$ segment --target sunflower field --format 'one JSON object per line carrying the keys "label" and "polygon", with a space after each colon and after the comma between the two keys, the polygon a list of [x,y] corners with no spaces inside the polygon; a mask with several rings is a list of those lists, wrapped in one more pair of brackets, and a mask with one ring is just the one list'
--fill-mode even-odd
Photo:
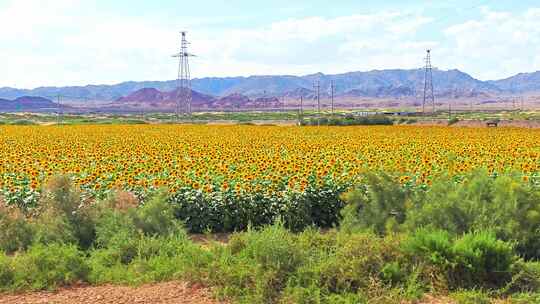
{"label": "sunflower field", "polygon": [[520,173],[525,181],[537,178],[540,170],[540,130],[528,129],[490,129],[427,127],[335,127],[215,126],[141,125],[126,126],[107,125],[103,126],[0,126],[0,188],[5,195],[37,192],[48,177],[59,174],[71,174],[77,185],[92,196],[99,196],[113,189],[124,189],[139,193],[158,188],[167,188],[172,194],[181,188],[187,187],[209,193],[226,190],[241,192],[263,191],[272,193],[285,190],[303,192],[309,186],[352,183],[365,171],[383,171],[396,173],[402,182],[428,186],[431,180],[441,174],[455,176],[479,168],[485,168],[491,174]]}
{"label": "sunflower field", "polygon": [[[31,207],[38,201],[43,182],[53,176],[67,173],[88,198],[103,198],[113,191],[126,190],[142,197],[159,189],[167,189],[172,196],[182,200],[190,208],[198,202],[206,206],[208,201],[220,201],[232,210],[240,206],[236,204],[240,197],[250,197],[245,207],[263,201],[268,208],[282,209],[292,202],[305,200],[306,195],[319,202],[339,207],[339,192],[356,183],[361,175],[367,172],[380,171],[391,173],[406,187],[429,187],[433,179],[443,175],[458,179],[468,172],[481,168],[493,175],[509,174],[520,175],[524,182],[537,183],[540,170],[540,130],[503,128],[493,129],[400,126],[344,127],[213,126],[165,125],[91,125],[84,126],[0,126],[0,191],[6,202]],[[324,221],[333,222],[335,210],[329,210]],[[317,197],[326,191],[332,193],[327,200]],[[257,213],[273,212],[257,210]]]}

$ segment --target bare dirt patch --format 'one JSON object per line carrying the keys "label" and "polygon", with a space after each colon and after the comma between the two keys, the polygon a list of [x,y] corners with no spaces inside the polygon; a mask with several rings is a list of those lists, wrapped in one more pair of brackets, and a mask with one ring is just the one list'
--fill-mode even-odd
{"label": "bare dirt patch", "polygon": [[142,304],[185,304],[189,303],[200,304],[212,304],[225,303],[214,300],[209,289],[196,285],[192,285],[182,282],[169,282],[167,283],[150,284],[137,287],[113,286],[109,285],[94,287],[86,286],[63,288],[55,292],[39,292],[16,295],[0,295],[0,304],[16,303],[21,304],[43,304],[47,303],[68,304],[111,304],[122,303],[129,304],[133,303]]}

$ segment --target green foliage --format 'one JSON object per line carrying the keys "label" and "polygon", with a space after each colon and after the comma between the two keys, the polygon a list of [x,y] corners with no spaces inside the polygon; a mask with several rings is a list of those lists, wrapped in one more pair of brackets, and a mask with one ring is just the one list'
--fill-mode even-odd
{"label": "green foliage", "polygon": [[137,210],[137,213],[135,219],[135,225],[144,233],[151,236],[156,235],[169,235],[182,230],[180,222],[176,220],[174,208],[172,204],[168,203],[166,193],[161,193],[153,196],[150,200]]}
{"label": "green foliage", "polygon": [[218,252],[218,256],[215,261],[210,267],[209,279],[212,284],[222,287],[222,295],[229,297],[241,298],[241,302],[260,303],[274,302],[278,297],[285,286],[288,277],[300,264],[303,258],[300,248],[295,241],[295,237],[280,224],[257,231],[251,230],[245,233],[233,236],[228,247]]}
{"label": "green foliage", "polygon": [[520,294],[512,295],[507,302],[509,304],[525,304],[536,303],[540,303],[540,293],[530,293],[532,294],[527,293],[524,293]]}
{"label": "green foliage", "polygon": [[450,126],[455,124],[459,122],[460,121],[459,118],[455,117],[454,117],[450,119],[449,118],[448,125]]}
{"label": "green foliage", "polygon": [[436,266],[443,270],[447,270],[452,264],[453,255],[452,248],[452,241],[449,234],[446,231],[438,230],[433,231],[422,229],[417,231],[408,238],[404,244],[404,251],[414,258],[419,258],[428,263]]}
{"label": "green foliage", "polygon": [[517,258],[511,244],[497,239],[492,233],[482,232],[466,234],[455,240],[450,238],[449,234],[444,231],[436,231],[420,230],[407,239],[403,247],[410,256],[415,258],[420,265],[431,265],[444,275],[449,288],[453,289],[470,287],[493,288],[501,288],[510,282],[512,278],[512,267]]}
{"label": "green foliage", "polygon": [[[96,284],[111,283],[138,284],[150,282],[155,282],[179,278],[186,268],[186,264],[185,259],[190,256],[187,252],[197,247],[187,240],[186,234],[166,237],[143,237],[129,241],[129,244],[133,245],[132,256],[126,259],[126,248],[120,246],[107,248],[97,249],[90,253],[89,263],[91,270],[89,277],[90,282]],[[201,258],[204,254],[201,248],[196,257],[191,256],[191,258]]]}
{"label": "green foliage", "polygon": [[64,214],[53,209],[48,209],[40,213],[38,217],[32,220],[31,224],[34,230],[34,242],[44,244],[55,243],[53,242],[62,243],[78,244],[78,240],[74,234],[74,230],[72,225]]}
{"label": "green foliage", "polygon": [[0,291],[4,291],[9,290],[10,286],[12,286],[15,278],[13,266],[12,267],[11,261],[5,254],[4,252],[0,251]]}
{"label": "green foliage", "polygon": [[304,118],[300,123],[301,125],[306,126],[326,125],[329,126],[343,126],[366,125],[393,125],[393,120],[383,115],[356,116],[352,115],[340,115],[336,116],[316,118]]}
{"label": "green foliage", "polygon": [[24,254],[15,256],[12,261],[15,273],[13,286],[15,290],[24,289],[40,290],[43,289],[53,289],[57,287],[78,282],[86,279],[89,269],[85,262],[84,254],[73,245],[51,244],[46,246],[38,244],[33,246]]}
{"label": "green foliage", "polygon": [[[63,232],[56,228],[55,230],[61,233],[67,234],[71,233],[76,240],[79,246],[83,248],[88,248],[93,244],[95,237],[94,220],[91,207],[83,205],[81,192],[75,188],[69,176],[62,175],[51,178],[44,187],[42,197],[40,201],[41,214],[37,217],[43,217],[42,224],[52,224],[53,227],[58,228],[63,227],[68,230]],[[63,239],[69,236],[53,236],[49,234],[48,238],[54,238]],[[64,218],[61,220],[55,220],[49,217],[59,217]]]}
{"label": "green foliage", "polygon": [[512,245],[503,241],[497,239],[492,233],[484,232],[469,233],[456,240],[453,247],[454,259],[453,280],[456,285],[468,287],[472,286],[491,287],[496,288],[504,286],[511,278],[511,267],[513,263],[517,258],[514,252]]}
{"label": "green foliage", "polygon": [[9,123],[12,125],[14,125],[27,126],[36,125],[36,122],[32,120],[22,119],[17,119],[19,120],[15,120]]}
{"label": "green foliage", "polygon": [[540,293],[540,262],[525,262],[520,260],[512,265],[512,278],[510,283],[505,286],[504,291],[511,294],[516,293]]}
{"label": "green foliage", "polygon": [[12,253],[18,250],[24,250],[31,244],[33,236],[33,231],[27,220],[17,207],[7,207],[0,199],[0,250],[8,253]]}
{"label": "green foliage", "polygon": [[338,224],[340,217],[339,213],[344,204],[339,195],[344,191],[343,186],[323,186],[318,188],[309,187],[304,193],[291,193],[287,192],[271,195],[258,192],[237,194],[233,191],[206,194],[197,190],[183,189],[172,195],[168,200],[175,208],[176,218],[183,222],[187,230],[194,233],[201,233],[205,231],[220,232],[230,232],[246,230],[248,226],[259,227],[272,224],[281,219],[285,227],[298,231],[311,226],[324,227],[332,227]]}
{"label": "green foliage", "polygon": [[[118,191],[106,200],[87,205],[67,178],[56,178],[44,189],[39,210],[32,216],[24,214],[14,207],[0,209],[0,241],[21,238],[26,241],[3,243],[14,247],[0,248],[0,290],[51,289],[74,282],[133,284],[179,279],[215,287],[218,296],[242,303],[397,303],[420,300],[425,292],[448,293],[460,303],[482,303],[490,294],[509,296],[509,303],[534,303],[535,295],[540,292],[540,268],[534,258],[538,237],[538,190],[511,177],[493,177],[481,172],[467,176],[465,182],[443,177],[433,182],[433,187],[425,188],[399,184],[392,175],[367,173],[353,190],[342,195],[345,189],[326,186],[308,188],[305,193],[281,192],[275,196],[228,192],[210,194],[184,189],[170,197],[161,192],[140,202],[133,194]],[[216,243],[201,245],[192,242],[182,227],[182,220],[193,231],[223,231],[248,230],[233,234],[226,246]],[[331,227],[339,223],[343,206],[341,228],[321,231],[316,227]]]}
{"label": "green foliage", "polygon": [[477,290],[462,290],[453,293],[449,296],[457,302],[457,304],[490,304],[491,302],[489,295],[481,291]]}
{"label": "green foliage", "polygon": [[493,231],[499,238],[509,241],[515,241],[518,252],[527,258],[540,258],[540,203],[540,189],[523,183],[517,178],[502,176],[496,178],[490,177],[484,170],[469,175],[464,182],[457,183],[449,178],[441,178],[434,181],[432,187],[427,192],[419,192],[413,198],[413,206],[407,210],[406,229],[412,231],[420,227],[430,227],[436,229],[442,229],[456,235],[478,230],[486,230]]}
{"label": "green foliage", "polygon": [[364,178],[364,182],[362,186],[353,191],[347,193],[342,197],[348,205],[342,214],[344,218],[342,222],[342,229],[348,231],[368,229],[382,235],[386,233],[397,231],[399,225],[405,221],[406,207],[406,202],[408,195],[407,190],[400,185],[392,176],[383,173],[379,174],[367,174]]}

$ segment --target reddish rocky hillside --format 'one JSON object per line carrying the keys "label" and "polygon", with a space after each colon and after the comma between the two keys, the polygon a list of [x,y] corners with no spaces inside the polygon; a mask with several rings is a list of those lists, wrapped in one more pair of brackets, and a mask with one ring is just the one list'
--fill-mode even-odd
{"label": "reddish rocky hillside", "polygon": [[[192,90],[192,106],[194,110],[203,110],[207,109],[216,110],[239,109],[278,108],[282,105],[280,101],[277,97],[268,97],[252,99],[242,94],[233,94],[220,98],[200,93]],[[153,88],[143,88],[127,96],[118,99],[110,106],[120,109],[128,110],[145,109],[166,111],[175,109],[177,100],[181,97],[182,93],[178,90],[167,92],[163,92]]]}

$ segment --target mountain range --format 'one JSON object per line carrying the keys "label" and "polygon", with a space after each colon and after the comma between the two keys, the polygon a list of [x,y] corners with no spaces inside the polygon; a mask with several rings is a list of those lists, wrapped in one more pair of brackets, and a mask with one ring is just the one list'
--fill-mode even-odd
{"label": "mountain range", "polygon": [[[121,97],[113,102],[106,105],[108,110],[127,111],[147,110],[162,111],[171,111],[175,110],[179,97],[186,93],[186,91],[177,89],[171,91],[165,92],[160,91],[154,88],[142,88],[125,97]],[[253,98],[240,94],[232,94],[222,97],[216,97],[200,93],[193,90],[191,91],[192,107],[198,110],[211,109],[230,109],[239,108],[246,109],[275,108],[279,107],[281,103],[277,97],[265,97]]]}
{"label": "mountain range", "polygon": [[28,96],[23,96],[12,100],[2,99],[0,97],[0,111],[8,112],[11,111],[38,111],[42,112],[53,111],[57,111],[58,107],[58,104],[53,102],[50,100],[42,97]]}
{"label": "mountain range", "polygon": [[[328,75],[320,73],[302,76],[263,76],[211,78],[192,79],[192,87],[194,91],[204,95],[214,96],[218,99],[235,94],[241,94],[251,98],[262,98],[271,96],[297,98],[301,96],[312,99],[315,95],[314,82],[320,81],[321,96],[325,97],[330,94],[331,83],[334,83],[336,97],[396,98],[420,95],[423,89],[424,73],[423,69],[405,70],[395,69],[393,70],[377,70],[365,72],[354,72],[332,75]],[[540,72],[519,74],[505,79],[490,81],[483,81],[476,79],[465,73],[455,69],[446,71],[433,69],[433,79],[436,95],[440,97],[450,96],[455,97],[479,97],[540,92]],[[160,81],[125,82],[113,85],[98,85],[59,87],[41,87],[29,90],[4,87],[0,89],[0,98],[9,99],[14,99],[25,96],[38,96],[42,97],[62,95],[64,99],[83,102],[87,100],[112,102],[129,95],[139,90],[151,88],[163,92],[172,92],[176,87],[176,80]]]}

